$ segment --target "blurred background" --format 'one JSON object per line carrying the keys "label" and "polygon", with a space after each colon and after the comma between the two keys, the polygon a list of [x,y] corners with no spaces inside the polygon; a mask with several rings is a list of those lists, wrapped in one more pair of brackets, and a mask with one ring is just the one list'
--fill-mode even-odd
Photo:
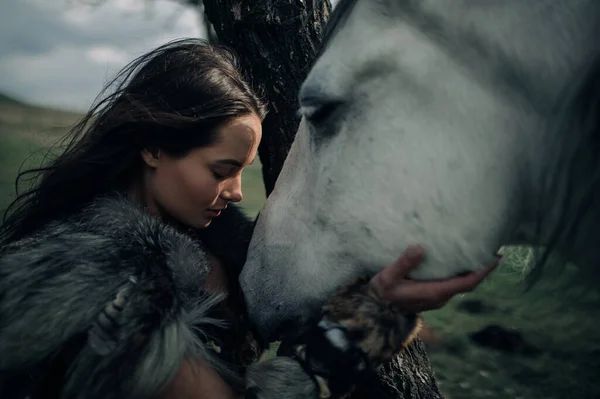
{"label": "blurred background", "polygon": [[[14,195],[16,175],[21,168],[39,165],[47,151],[88,108],[109,77],[133,58],[169,40],[184,37],[206,37],[201,10],[174,0],[107,0],[103,1],[63,0],[0,0],[0,208],[2,212]],[[455,298],[443,310],[425,313],[426,328],[422,334],[441,388],[448,398],[600,398],[600,337],[598,333],[600,302],[597,288],[574,291],[569,281],[580,278],[570,266],[563,271],[557,284],[544,280],[529,291],[525,291],[524,274],[533,257],[529,248],[505,248],[506,257],[500,268],[474,292]],[[244,173],[244,199],[242,205],[249,215],[255,216],[265,200],[260,163],[256,163]]]}

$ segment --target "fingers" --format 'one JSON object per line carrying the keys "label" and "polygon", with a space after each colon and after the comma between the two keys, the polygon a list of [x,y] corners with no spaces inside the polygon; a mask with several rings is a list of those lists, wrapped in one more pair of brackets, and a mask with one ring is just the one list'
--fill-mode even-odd
{"label": "fingers", "polygon": [[437,309],[445,305],[454,295],[471,291],[478,286],[489,273],[496,267],[497,263],[481,271],[475,272],[465,276],[442,281],[417,282],[408,280],[406,284],[397,285],[394,290],[386,293],[386,299],[397,303],[401,303],[403,308],[414,311],[415,306],[423,310],[420,311]]}
{"label": "fingers", "polygon": [[404,276],[412,269],[418,266],[425,256],[420,247],[414,246],[411,252],[407,251],[391,266],[383,270],[371,279],[371,286],[375,293],[380,299],[398,304],[407,311],[414,312],[437,309],[445,305],[454,295],[471,291],[476,288],[499,263],[499,256],[493,264],[479,271],[463,276],[441,281],[417,281],[405,279]]}
{"label": "fingers", "polygon": [[459,293],[469,292],[475,289],[497,265],[497,262],[492,265],[480,271],[470,273],[467,275],[446,280],[441,281],[419,282],[415,282],[410,286],[416,292],[420,292],[439,298],[448,298]]}
{"label": "fingers", "polygon": [[387,291],[394,288],[399,282],[405,278],[409,271],[419,266],[424,259],[424,251],[421,246],[415,244],[409,245],[402,255],[390,266],[385,268],[376,274],[372,279],[370,284],[375,293],[383,299],[382,295],[385,296]]}

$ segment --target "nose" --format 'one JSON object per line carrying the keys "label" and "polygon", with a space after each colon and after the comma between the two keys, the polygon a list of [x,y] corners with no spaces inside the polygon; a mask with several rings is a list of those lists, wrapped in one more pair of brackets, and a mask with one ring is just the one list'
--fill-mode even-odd
{"label": "nose", "polygon": [[221,197],[226,201],[235,203],[240,202],[243,198],[242,190],[241,183],[242,185],[241,179],[241,175],[240,175],[227,181],[226,185],[221,193]]}
{"label": "nose", "polygon": [[295,259],[295,248],[284,244],[275,244],[265,245],[263,240],[257,247],[257,240],[250,248],[247,260],[241,271],[239,280],[249,318],[259,334],[264,339],[269,341],[278,340],[283,336],[287,339],[295,339],[312,320],[314,315],[319,315],[321,303],[320,298],[311,295],[311,290],[306,288],[309,284],[303,279],[289,279],[291,271],[281,267],[287,263],[287,259]]}

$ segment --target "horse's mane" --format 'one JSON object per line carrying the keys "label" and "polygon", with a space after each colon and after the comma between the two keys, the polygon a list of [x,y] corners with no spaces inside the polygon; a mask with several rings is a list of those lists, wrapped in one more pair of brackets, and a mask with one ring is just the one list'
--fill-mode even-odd
{"label": "horse's mane", "polygon": [[326,24],[318,57],[323,53],[335,35],[343,26],[352,11],[358,0],[340,0],[339,2],[333,10]]}
{"label": "horse's mane", "polygon": [[[543,250],[538,253],[537,260],[528,275],[530,286],[538,280],[548,260],[555,250],[558,242],[563,241],[570,242],[577,236],[583,220],[598,201],[595,197],[600,190],[600,121],[598,116],[600,112],[600,47],[580,73],[576,74],[579,78],[565,89],[556,106],[554,125],[549,128],[555,129],[555,137],[572,138],[572,140],[560,140],[565,155],[562,162],[557,162],[556,168],[547,179],[547,192],[551,198],[561,200],[561,210],[558,221],[547,241],[542,243]],[[580,185],[587,187],[580,196],[574,197],[575,187]],[[548,208],[540,203],[539,210],[543,211]],[[576,209],[576,213],[568,213],[571,209]],[[560,170],[567,170],[565,174],[560,173]],[[558,179],[564,175],[564,180]]]}

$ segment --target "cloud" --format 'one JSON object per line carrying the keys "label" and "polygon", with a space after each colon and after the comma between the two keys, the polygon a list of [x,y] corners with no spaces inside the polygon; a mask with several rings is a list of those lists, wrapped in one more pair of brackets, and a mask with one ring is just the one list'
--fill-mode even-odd
{"label": "cloud", "polygon": [[0,37],[4,38],[0,42],[0,54],[3,58],[11,54],[40,54],[53,50],[57,42],[67,38],[77,41],[79,36],[67,25],[62,23],[52,15],[45,14],[39,10],[32,8],[31,0],[5,0],[1,6],[0,21]]}
{"label": "cloud", "polygon": [[101,45],[99,46],[93,46],[88,49],[86,53],[87,57],[92,61],[101,64],[106,63],[119,64],[123,64],[127,62],[127,53],[114,46]]}
{"label": "cloud", "polygon": [[105,82],[120,68],[139,55],[167,41],[182,37],[200,37],[203,31],[196,10],[181,5],[171,0],[106,0],[99,6],[86,5],[84,0],[1,0],[0,11],[0,70],[0,91],[4,91],[35,103],[70,109],[85,110],[100,91]]}
{"label": "cloud", "polygon": [[128,62],[145,52],[175,38],[186,37],[200,37],[203,33],[200,16],[196,10],[182,5],[175,0],[0,0],[0,92],[5,92],[34,103],[69,109],[86,110],[109,78]]}

